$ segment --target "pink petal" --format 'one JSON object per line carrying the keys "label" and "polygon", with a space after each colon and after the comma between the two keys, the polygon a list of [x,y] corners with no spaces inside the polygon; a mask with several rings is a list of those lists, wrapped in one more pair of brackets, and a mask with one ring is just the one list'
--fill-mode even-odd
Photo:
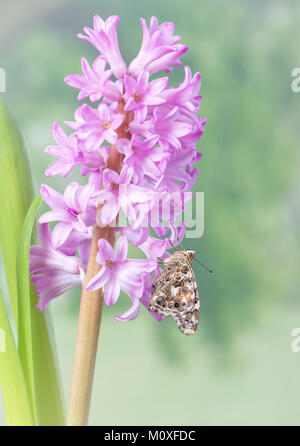
{"label": "pink petal", "polygon": [[110,112],[108,107],[105,103],[101,103],[98,108],[99,114],[99,118],[100,116],[101,121],[110,121],[111,119]]}
{"label": "pink petal", "polygon": [[128,259],[126,262],[126,270],[128,274],[132,273],[139,274],[143,272],[147,272],[149,273],[154,271],[157,266],[157,262],[156,260],[136,259]]}
{"label": "pink petal", "polygon": [[119,205],[122,209],[124,213],[132,223],[135,222],[136,218],[136,214],[135,210],[130,201],[127,195],[127,193],[121,193],[119,197]]}
{"label": "pink petal", "polygon": [[57,175],[61,175],[62,177],[66,177],[72,170],[74,166],[73,163],[66,163],[62,161],[58,160],[53,162],[53,163],[49,165],[45,172],[45,176],[47,177],[51,177]]}
{"label": "pink petal", "polygon": [[120,138],[118,141],[118,146],[117,148],[119,152],[123,154],[128,155],[131,153],[131,143],[129,139],[125,138]]}
{"label": "pink petal", "polygon": [[129,98],[126,102],[124,109],[126,111],[127,111],[135,109],[137,105],[133,97],[129,97]]}
{"label": "pink petal", "polygon": [[70,234],[72,230],[73,229],[71,224],[69,223],[63,222],[59,222],[54,228],[52,234],[52,243],[54,248],[56,249],[58,248],[66,241]]}
{"label": "pink petal", "polygon": [[151,198],[151,189],[150,192],[147,188],[131,184],[129,184],[128,187],[128,196],[131,202],[136,203],[143,203],[149,201]]}
{"label": "pink petal", "polygon": [[84,87],[86,84],[84,77],[85,76],[79,75],[69,75],[64,78],[64,82],[68,85],[74,88],[80,89],[84,88]]}
{"label": "pink petal", "polygon": [[42,184],[40,188],[40,193],[44,202],[51,208],[53,209],[58,208],[62,209],[66,209],[66,205],[64,201],[63,195],[59,193],[50,187],[44,184]]}
{"label": "pink petal", "polygon": [[146,120],[147,114],[147,107],[142,105],[137,109],[135,111],[135,117],[138,122],[142,123]]}
{"label": "pink petal", "polygon": [[166,102],[166,100],[157,96],[152,96],[147,94],[143,100],[143,102],[144,104],[149,106],[152,105],[157,105],[162,104]]}
{"label": "pink petal", "polygon": [[116,320],[122,322],[132,320],[136,318],[138,316],[139,312],[139,300],[140,299],[136,298],[134,300],[133,298],[132,306],[124,313],[120,316],[116,316],[115,319]]}
{"label": "pink petal", "polygon": [[54,138],[57,143],[57,144],[62,146],[66,145],[68,141],[68,137],[61,127],[57,122],[54,122],[52,126],[52,133]]}
{"label": "pink petal", "polygon": [[132,94],[136,92],[136,88],[137,84],[133,77],[128,75],[125,75],[124,78],[124,86],[127,94],[131,95]]}
{"label": "pink petal", "polygon": [[164,77],[159,79],[154,80],[151,82],[150,83],[147,90],[147,94],[154,96],[155,96],[161,93],[167,86],[169,81],[168,77]]}
{"label": "pink petal", "polygon": [[115,183],[118,184],[119,182],[119,175],[114,171],[108,168],[104,170],[102,179],[104,188],[106,189],[110,189],[110,187],[111,183]]}
{"label": "pink petal", "polygon": [[56,209],[56,210],[49,211],[42,215],[39,219],[39,223],[46,223],[56,221],[61,221],[71,223],[74,221],[74,217],[68,212],[65,210],[60,209]]}
{"label": "pink petal", "polygon": [[51,238],[51,232],[50,228],[48,224],[38,224],[37,232],[38,234],[38,239],[41,245],[45,247],[50,244]]}
{"label": "pink petal", "polygon": [[149,72],[147,71],[142,71],[138,77],[137,84],[138,89],[137,93],[142,93],[146,91],[148,85],[149,77]]}
{"label": "pink petal", "polygon": [[103,225],[108,225],[114,221],[117,216],[118,213],[120,208],[119,204],[116,200],[112,194],[111,193],[111,198],[106,202],[105,203],[101,209],[101,213],[100,215],[101,221]]}
{"label": "pink petal", "polygon": [[122,235],[118,241],[116,249],[116,254],[115,259],[119,261],[119,262],[122,261],[126,260],[128,252],[128,243],[127,239],[125,235]]}
{"label": "pink petal", "polygon": [[133,169],[131,168],[126,167],[128,166],[123,166],[122,170],[119,177],[119,184],[122,184],[127,185],[130,181],[132,177],[133,173]]}
{"label": "pink petal", "polygon": [[[105,57],[101,55],[95,59],[95,60],[93,64],[93,70],[99,75],[100,75],[105,72],[104,71],[107,63]],[[111,73],[111,70],[108,70],[109,77]]]}
{"label": "pink petal", "polygon": [[102,267],[100,271],[90,280],[86,287],[87,292],[88,291],[94,291],[103,287],[110,278],[110,275],[109,268],[106,267]]}
{"label": "pink petal", "polygon": [[111,129],[106,130],[104,134],[105,139],[111,144],[114,145],[116,145],[118,140],[118,136],[116,132],[110,128]]}
{"label": "pink petal", "polygon": [[93,77],[94,74],[93,71],[90,66],[87,60],[83,57],[81,60],[82,70],[84,74],[87,78],[89,78]]}
{"label": "pink petal", "polygon": [[78,204],[76,198],[77,191],[79,190],[79,184],[76,182],[71,182],[66,188],[64,194],[64,199],[67,206],[74,210],[78,210]]}
{"label": "pink petal", "polygon": [[112,278],[105,284],[104,289],[104,297],[105,303],[109,306],[115,304],[118,300],[120,293],[120,285],[119,281],[114,278]]}
{"label": "pink petal", "polygon": [[99,264],[103,266],[106,264],[106,260],[114,260],[115,258],[115,252],[114,250],[108,241],[104,239],[100,239],[98,243],[98,251],[97,260]]}

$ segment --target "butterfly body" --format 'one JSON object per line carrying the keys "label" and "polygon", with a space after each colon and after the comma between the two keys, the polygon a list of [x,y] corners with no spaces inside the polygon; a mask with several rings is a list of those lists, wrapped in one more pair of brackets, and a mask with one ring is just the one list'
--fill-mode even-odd
{"label": "butterfly body", "polygon": [[191,263],[195,255],[195,251],[176,251],[163,261],[165,268],[154,282],[149,310],[156,312],[165,317],[172,317],[175,321],[180,331],[186,335],[190,335],[194,334],[198,326],[200,310],[200,304],[197,286]]}

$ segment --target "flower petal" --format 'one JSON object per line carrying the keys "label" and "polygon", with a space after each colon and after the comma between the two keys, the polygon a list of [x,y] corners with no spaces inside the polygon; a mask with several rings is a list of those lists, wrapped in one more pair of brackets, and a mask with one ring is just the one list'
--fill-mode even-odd
{"label": "flower petal", "polygon": [[54,221],[59,221],[71,223],[74,221],[74,217],[68,212],[66,210],[58,209],[57,210],[53,210],[49,211],[42,215],[39,219],[39,223],[46,223]]}
{"label": "flower petal", "polygon": [[120,283],[116,278],[112,278],[105,284],[104,289],[104,297],[105,303],[109,306],[115,304],[118,300],[120,293]]}
{"label": "flower petal", "polygon": [[94,291],[103,287],[109,280],[111,275],[110,274],[109,268],[105,266],[101,268],[101,269],[89,282],[86,287],[87,292],[88,291]]}
{"label": "flower petal", "polygon": [[44,202],[51,208],[54,209],[58,208],[62,209],[66,209],[66,204],[65,204],[63,195],[56,191],[50,187],[44,184],[42,184],[40,188],[40,193]]}
{"label": "flower petal", "polygon": [[52,243],[54,248],[56,249],[58,248],[66,241],[70,234],[73,229],[72,224],[64,222],[59,222],[54,228],[52,234]]}
{"label": "flower petal", "polygon": [[124,313],[120,316],[116,316],[115,319],[116,320],[122,322],[131,320],[135,319],[138,315],[140,310],[139,309],[139,300],[140,299],[136,298],[132,300],[132,306]]}
{"label": "flower petal", "polygon": [[97,260],[99,264],[103,266],[106,264],[106,260],[114,260],[115,256],[115,254],[114,250],[110,244],[106,239],[100,239],[98,243],[98,251]]}
{"label": "flower petal", "polygon": [[115,260],[120,261],[118,262],[123,261],[127,259],[128,249],[128,244],[127,237],[124,235],[119,238],[116,249],[116,253]]}

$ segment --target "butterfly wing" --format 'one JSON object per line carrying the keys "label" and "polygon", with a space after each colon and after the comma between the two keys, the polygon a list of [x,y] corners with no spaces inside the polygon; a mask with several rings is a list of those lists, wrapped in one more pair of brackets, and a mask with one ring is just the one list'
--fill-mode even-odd
{"label": "butterfly wing", "polygon": [[199,321],[200,311],[200,301],[195,276],[191,265],[187,260],[187,265],[189,269],[188,276],[186,282],[186,293],[188,294],[189,298],[192,303],[192,307],[186,312],[181,311],[173,317],[179,329],[183,334],[187,335],[191,335],[195,333],[197,329]]}
{"label": "butterfly wing", "polygon": [[153,311],[159,313],[160,315],[169,317],[172,316],[169,306],[171,302],[172,278],[174,276],[176,268],[176,264],[171,266],[167,266],[161,273],[155,281],[153,285],[151,301],[149,307],[149,311]]}
{"label": "butterfly wing", "polygon": [[149,310],[154,311],[163,316],[169,317],[173,317],[180,331],[187,335],[194,334],[198,325],[200,309],[200,304],[195,277],[191,265],[185,257],[184,259],[166,267],[154,283],[152,295]]}

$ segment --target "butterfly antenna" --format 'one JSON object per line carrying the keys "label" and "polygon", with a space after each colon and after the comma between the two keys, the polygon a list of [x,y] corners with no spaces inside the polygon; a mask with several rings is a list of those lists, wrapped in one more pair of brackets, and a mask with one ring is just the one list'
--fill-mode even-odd
{"label": "butterfly antenna", "polygon": [[178,243],[185,252],[186,250],[180,242],[178,242]]}
{"label": "butterfly antenna", "polygon": [[194,262],[195,261],[198,263],[212,275],[214,274],[214,271],[209,269],[205,264],[201,263],[198,259],[194,258]]}
{"label": "butterfly antenna", "polygon": [[175,246],[171,240],[169,240],[169,242],[174,249],[179,252],[181,251],[179,250],[178,250],[176,246]]}
{"label": "butterfly antenna", "polygon": [[[214,271],[210,269],[204,264],[197,259],[195,258],[192,260],[194,260],[198,263],[212,275],[214,274]],[[171,241],[169,241],[171,245],[175,250],[180,252]],[[179,245],[184,249],[182,250],[186,251],[182,244],[179,241]]]}
{"label": "butterfly antenna", "polygon": [[179,236],[177,232],[177,241],[180,246],[183,250],[183,251],[187,251],[186,250],[181,243],[179,239]]}

